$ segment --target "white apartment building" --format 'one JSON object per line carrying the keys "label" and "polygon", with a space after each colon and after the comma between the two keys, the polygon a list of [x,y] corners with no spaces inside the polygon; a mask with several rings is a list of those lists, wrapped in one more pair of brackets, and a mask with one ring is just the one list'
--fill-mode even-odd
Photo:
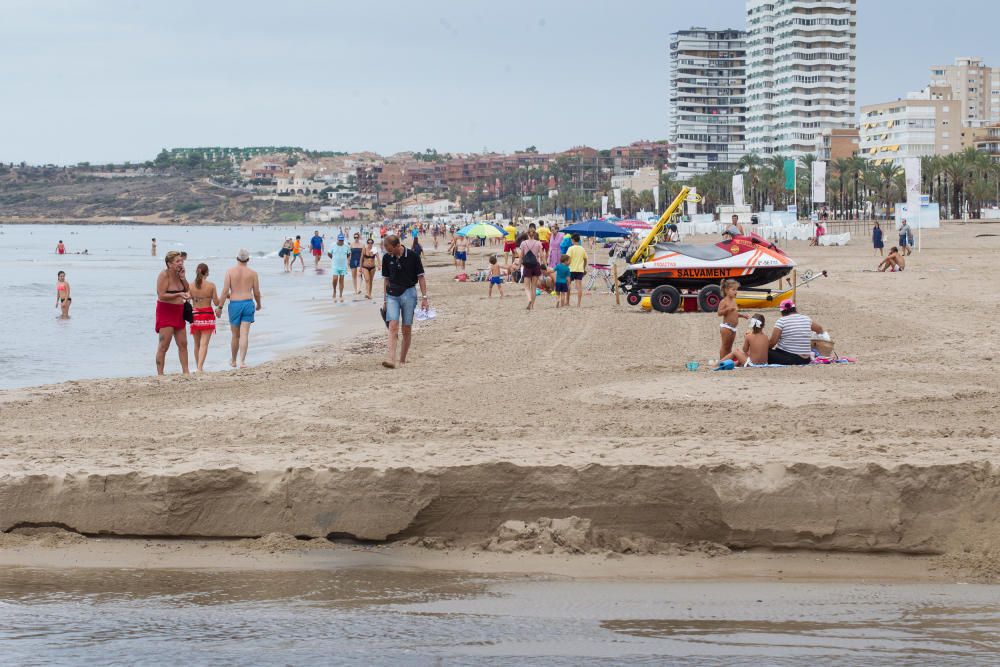
{"label": "white apartment building", "polygon": [[992,68],[984,65],[981,58],[958,57],[951,66],[932,66],[930,86],[935,87],[947,87],[951,89],[953,98],[957,101],[961,110],[962,124],[967,127],[978,127],[993,123],[1000,122],[1000,68]]}
{"label": "white apartment building", "polygon": [[847,129],[855,127],[856,52],[857,0],[747,0],[747,150],[765,156],[774,153],[796,158],[814,152],[823,129]]}
{"label": "white apartment building", "polygon": [[672,146],[667,163],[675,178],[682,180],[713,170],[734,170],[745,151],[745,95],[746,57],[743,31],[733,29],[717,30],[696,27],[672,33],[670,43],[670,142]]}
{"label": "white apartment building", "polygon": [[860,155],[878,165],[890,163],[902,166],[903,158],[942,155],[958,152],[963,149],[962,116],[963,110],[960,101],[952,98],[952,90],[947,87],[929,87],[920,92],[908,94],[906,99],[864,106],[861,110],[860,141]]}

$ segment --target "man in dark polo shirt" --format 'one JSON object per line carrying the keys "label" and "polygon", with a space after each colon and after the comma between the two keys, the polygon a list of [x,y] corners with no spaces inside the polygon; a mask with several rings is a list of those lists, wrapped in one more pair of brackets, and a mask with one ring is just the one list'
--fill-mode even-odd
{"label": "man in dark polo shirt", "polygon": [[[384,281],[386,320],[388,324],[388,355],[382,366],[392,368],[404,364],[411,340],[412,326],[417,299],[417,284],[420,289],[423,309],[428,307],[428,298],[423,266],[419,255],[404,246],[397,235],[389,235],[383,241],[384,255],[382,259],[382,274]],[[397,363],[396,354],[397,340],[400,324],[402,328],[402,342]]]}

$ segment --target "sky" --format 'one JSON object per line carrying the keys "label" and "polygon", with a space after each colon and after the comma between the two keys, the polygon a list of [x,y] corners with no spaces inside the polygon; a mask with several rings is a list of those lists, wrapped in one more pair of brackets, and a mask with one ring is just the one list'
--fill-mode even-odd
{"label": "sky", "polygon": [[[384,0],[377,2],[302,0],[0,0],[0,161],[65,164],[151,160],[162,147],[292,145],[318,150],[393,152],[434,148],[442,152],[512,151],[533,145],[544,152],[585,144],[603,149],[641,139],[667,139],[668,33],[693,26],[745,28],[745,0],[453,0]],[[979,56],[1000,67],[1000,42],[994,33],[1000,14],[1000,0],[858,0],[858,106],[894,99],[926,85],[930,65],[950,63],[956,56]]]}

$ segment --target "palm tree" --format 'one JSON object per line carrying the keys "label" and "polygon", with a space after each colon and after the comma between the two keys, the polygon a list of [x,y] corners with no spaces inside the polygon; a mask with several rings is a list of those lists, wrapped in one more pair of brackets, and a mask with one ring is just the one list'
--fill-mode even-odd
{"label": "palm tree", "polygon": [[860,203],[863,199],[862,194],[862,185],[865,173],[869,168],[869,161],[859,156],[854,156],[848,159],[850,166],[849,170],[852,176],[853,184],[852,217],[859,218]]}
{"label": "palm tree", "polygon": [[851,163],[849,159],[839,158],[833,162],[833,170],[836,171],[838,180],[839,208],[844,218],[846,218],[846,198],[848,194],[848,185],[850,178]]}
{"label": "palm tree", "polygon": [[751,207],[760,210],[762,204],[758,201],[759,179],[759,171],[763,165],[763,161],[757,153],[751,152],[742,156],[739,161],[737,167],[738,171],[745,173],[747,177],[750,195],[750,200]]}

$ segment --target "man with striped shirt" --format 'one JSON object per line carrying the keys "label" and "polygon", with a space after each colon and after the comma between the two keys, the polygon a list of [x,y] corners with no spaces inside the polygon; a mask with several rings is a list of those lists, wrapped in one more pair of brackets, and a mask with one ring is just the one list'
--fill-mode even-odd
{"label": "man with striped shirt", "polygon": [[775,324],[770,337],[770,349],[768,355],[768,364],[795,365],[803,365],[811,362],[811,332],[823,333],[823,327],[813,321],[807,316],[797,313],[795,302],[790,299],[781,301],[780,308],[781,316]]}

